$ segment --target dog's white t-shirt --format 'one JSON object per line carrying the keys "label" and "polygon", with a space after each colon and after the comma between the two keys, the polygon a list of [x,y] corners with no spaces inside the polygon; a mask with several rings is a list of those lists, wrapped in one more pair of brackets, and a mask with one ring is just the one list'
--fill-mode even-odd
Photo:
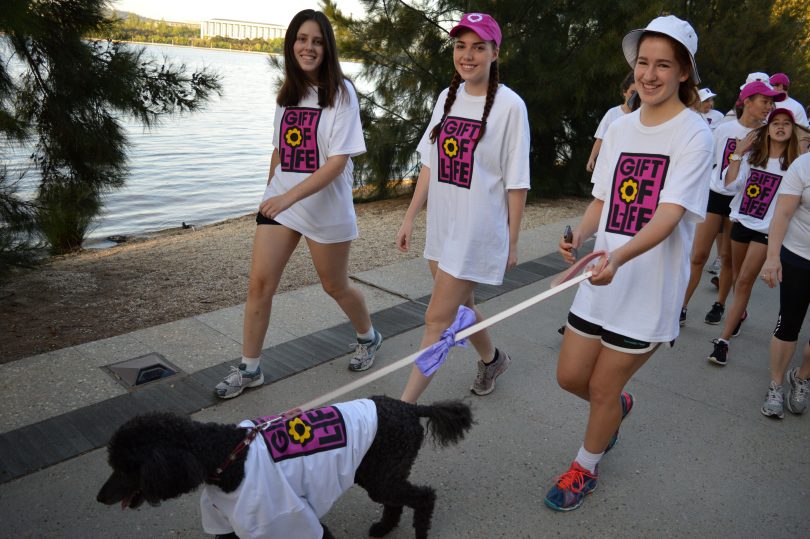
{"label": "dog's white t-shirt", "polygon": [[[319,519],[354,482],[355,472],[376,436],[377,416],[375,403],[367,398],[308,411],[293,419],[278,423],[257,436],[249,447],[245,463],[245,477],[237,489],[227,494],[214,485],[206,485],[201,494],[202,525],[207,534],[224,534],[234,532],[241,538],[321,539],[323,532]],[[240,427],[251,427],[261,420],[241,422]]]}
{"label": "dog's white t-shirt", "polygon": [[319,191],[297,202],[276,216],[275,221],[320,243],[335,243],[353,240],[358,237],[353,200],[353,164],[351,158],[366,152],[357,96],[351,83],[345,81],[333,107],[320,108],[317,93],[312,87],[296,107],[276,107],[274,122],[273,144],[279,152],[280,162],[273,172],[273,177],[267,186],[262,201],[285,193],[307,179],[325,163],[328,157],[339,155],[350,156],[345,167],[336,178]]}

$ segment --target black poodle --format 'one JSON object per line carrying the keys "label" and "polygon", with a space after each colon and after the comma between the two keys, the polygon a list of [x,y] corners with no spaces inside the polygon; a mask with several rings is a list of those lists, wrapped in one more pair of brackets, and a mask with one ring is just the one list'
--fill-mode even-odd
{"label": "black poodle", "polygon": [[[404,505],[414,509],[413,524],[417,538],[427,538],[436,497],[433,487],[412,485],[407,479],[426,433],[419,420],[425,416],[433,440],[442,446],[458,443],[473,424],[470,406],[460,401],[437,402],[432,405],[414,405],[383,396],[375,396],[302,413],[267,426],[264,418],[238,426],[195,422],[186,417],[168,413],[153,413],[135,417],[117,430],[108,444],[108,462],[114,471],[97,495],[97,501],[109,505],[121,502],[122,507],[137,508],[145,501],[153,505],[189,492],[205,483],[201,499],[204,528],[218,537],[272,537],[279,530],[296,530],[290,537],[333,538],[332,534],[317,519],[329,509],[333,500],[323,502],[324,490],[318,481],[338,484],[336,469],[346,470],[346,459],[356,458],[353,481],[366,490],[373,501],[383,504],[383,517],[369,528],[369,535],[381,538],[398,525]],[[234,501],[242,492],[252,504],[258,497],[265,506],[251,512],[253,522],[244,523],[244,506]],[[367,444],[359,449],[346,445],[356,430],[360,439],[366,431]],[[266,507],[276,499],[297,507]],[[275,514],[282,514],[280,526],[266,524]],[[336,496],[351,486],[352,475],[338,489]],[[365,417],[350,410],[366,410]],[[264,526],[255,524],[256,517],[264,521]]]}

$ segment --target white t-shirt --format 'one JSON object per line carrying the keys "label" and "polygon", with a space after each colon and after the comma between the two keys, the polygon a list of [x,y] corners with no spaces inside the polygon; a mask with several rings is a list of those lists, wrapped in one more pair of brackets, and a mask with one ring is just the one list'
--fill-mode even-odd
{"label": "white t-shirt", "polygon": [[595,139],[604,139],[605,134],[609,126],[612,122],[626,114],[622,108],[622,106],[617,106],[608,110],[603,117],[598,127],[594,136]]}
{"label": "white t-shirt", "polygon": [[423,165],[430,168],[430,180],[427,207],[427,222],[425,258],[437,261],[442,270],[459,279],[495,285],[502,283],[508,257],[509,241],[507,190],[530,188],[529,160],[530,136],[527,111],[523,100],[507,86],[500,85],[487,120],[487,127],[483,139],[475,143],[480,127],[486,96],[469,96],[463,83],[458,89],[456,98],[435,144],[430,142],[429,133],[441,119],[448,90],[444,90],[439,96],[428,127],[417,148]]}
{"label": "white t-shirt", "polygon": [[740,184],[733,184],[729,186],[725,186],[722,178],[723,171],[727,168],[729,161],[729,156],[733,153],[736,148],[736,140],[744,137],[753,129],[744,126],[740,122],[736,120],[732,122],[725,122],[719,125],[713,132],[713,138],[714,146],[710,188],[713,192],[728,196],[736,195]]}
{"label": "white t-shirt", "polygon": [[669,236],[655,247],[624,264],[608,286],[595,286],[586,281],[581,283],[571,309],[572,313],[605,329],[635,339],[651,342],[668,342],[676,338],[679,332],[679,314],[690,273],[690,255],[696,223],[704,219],[708,194],[708,180],[711,163],[712,139],[710,129],[704,120],[690,109],[685,109],[675,117],[658,126],[648,127],[641,124],[639,110],[617,120],[608,129],[594,173],[593,196],[604,202],[594,249],[612,252],[631,240],[639,230],[651,220],[660,203],[676,204],[686,209],[686,213]]}
{"label": "white t-shirt", "polygon": [[[776,158],[770,158],[765,168],[751,166],[748,153],[743,156],[737,177],[733,183],[737,184],[737,193],[730,203],[731,212],[729,217],[749,229],[767,235],[776,204],[776,200],[785,171],[781,169],[780,160]],[[727,175],[728,169],[721,174],[724,182]]]}
{"label": "white t-shirt", "polygon": [[791,165],[785,175],[779,194],[801,196],[800,203],[789,223],[783,244],[788,250],[810,261],[810,152],[797,158]]}
{"label": "white t-shirt", "polygon": [[352,197],[353,177],[353,164],[350,158],[366,152],[356,93],[351,83],[345,80],[342,92],[338,94],[334,107],[322,108],[318,105],[317,91],[311,87],[305,98],[295,107],[276,107],[274,122],[273,145],[278,149],[281,161],[264,193],[263,201],[273,196],[281,195],[306,179],[326,162],[327,158],[336,155],[350,155],[349,159],[343,171],[324,188],[308,197],[299,201],[275,217],[276,221],[320,243],[336,243],[355,239],[358,235]]}
{"label": "white t-shirt", "polygon": [[[202,491],[200,502],[204,532],[211,534],[225,534],[234,532],[241,538],[319,539],[324,535],[319,519],[354,482],[355,472],[376,436],[377,416],[375,403],[367,398],[309,411],[294,419],[281,422],[266,430],[250,444],[245,462],[245,477],[237,489],[229,493],[207,484]],[[260,420],[240,422],[241,427],[252,427]]]}
{"label": "white t-shirt", "polygon": [[793,113],[796,123],[804,127],[810,127],[805,109],[803,105],[791,97],[787,97],[784,101],[774,103],[775,108],[785,108],[789,110]]}
{"label": "white t-shirt", "polygon": [[710,109],[707,113],[701,113],[701,115],[705,120],[713,131],[724,118],[723,113],[714,109]]}

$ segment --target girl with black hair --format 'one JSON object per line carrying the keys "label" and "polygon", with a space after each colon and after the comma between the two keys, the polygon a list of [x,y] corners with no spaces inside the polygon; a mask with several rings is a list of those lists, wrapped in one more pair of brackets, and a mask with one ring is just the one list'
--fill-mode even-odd
{"label": "girl with black hair", "polygon": [[315,267],[324,289],[339,305],[357,332],[356,352],[349,365],[350,370],[363,371],[371,367],[375,353],[382,343],[382,335],[373,328],[362,292],[352,285],[348,277],[348,262],[351,243],[358,235],[352,197],[353,169],[351,158],[366,152],[357,100],[353,85],[343,74],[339,63],[333,29],[323,12],[303,10],[292,19],[285,36],[284,51],[285,78],[277,96],[277,106],[274,120],[273,151],[267,187],[258,212],[243,330],[243,355],[241,363],[215,389],[220,398],[231,398],[240,395],[244,388],[261,385],[264,379],[260,365],[260,356],[270,317],[272,301],[283,271],[301,237],[305,237]]}
{"label": "girl with black hair", "polygon": [[[497,22],[489,15],[469,12],[449,34],[456,38],[453,55],[455,70],[450,86],[440,94],[427,130],[418,147],[422,165],[413,197],[397,237],[397,246],[402,251],[409,250],[414,218],[427,202],[427,229],[424,255],[434,279],[432,295],[426,314],[421,348],[434,344],[453,321],[461,304],[475,310],[477,321],[483,318],[474,305],[474,288],[479,283],[501,285],[506,269],[516,266],[518,237],[527,191],[530,185],[528,116],[523,100],[509,88],[499,83],[498,58],[502,34]],[[509,367],[510,359],[506,353],[495,348],[487,332],[482,331],[469,338],[479,355],[478,372],[470,391],[478,395],[485,395],[494,391],[495,379]],[[431,381],[414,366],[401,399],[415,403]]]}

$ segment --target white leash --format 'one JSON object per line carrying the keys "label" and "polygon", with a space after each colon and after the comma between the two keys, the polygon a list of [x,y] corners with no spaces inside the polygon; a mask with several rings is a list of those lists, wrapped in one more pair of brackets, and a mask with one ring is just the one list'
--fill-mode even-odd
{"label": "white leash", "polygon": [[[456,334],[456,342],[466,338],[507,318],[578,284],[592,276],[592,272],[588,271],[548,290],[532,297],[493,316],[466,328]],[[320,396],[301,405],[297,410],[307,410],[316,408],[326,403],[331,402],[346,394],[383,377],[413,362],[418,357],[430,347],[411,354],[393,363],[360,378],[335,390]],[[580,262],[588,262],[584,260]]]}

